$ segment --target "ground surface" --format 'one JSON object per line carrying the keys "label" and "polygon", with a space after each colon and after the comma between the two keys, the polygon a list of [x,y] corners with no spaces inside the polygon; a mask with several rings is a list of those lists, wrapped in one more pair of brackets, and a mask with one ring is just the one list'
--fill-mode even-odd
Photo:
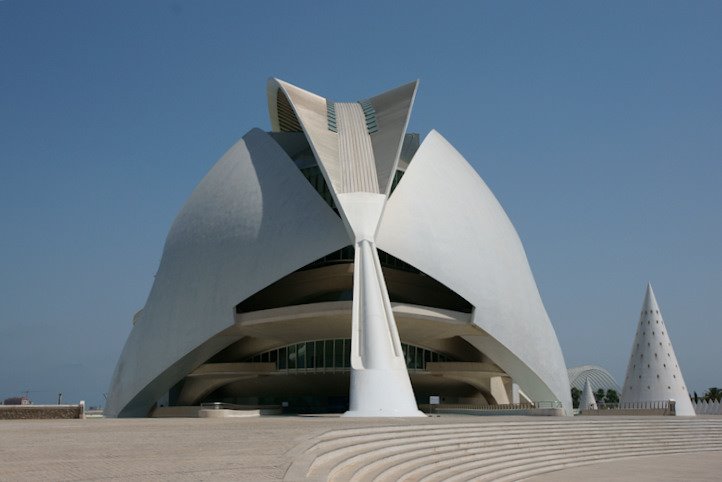
{"label": "ground surface", "polygon": [[[333,417],[276,417],[221,419],[105,419],[0,421],[0,480],[83,480],[106,479],[141,480],[240,480],[256,481],[281,479],[301,446],[308,446],[309,439],[327,431],[343,428],[413,424],[464,423],[469,417],[446,416],[426,419],[348,419]],[[719,451],[703,454],[669,455],[662,457],[648,457],[598,464],[551,473],[535,479],[540,481],[583,480],[720,480],[722,476],[722,455]],[[501,417],[473,417],[475,423],[484,420],[498,422]],[[502,417],[511,421],[520,417]]]}
{"label": "ground surface", "polygon": [[718,452],[702,453],[679,454],[650,457],[641,457],[583,466],[545,474],[529,479],[534,482],[583,481],[588,482],[615,481],[634,482],[661,481],[722,481],[722,453]]}

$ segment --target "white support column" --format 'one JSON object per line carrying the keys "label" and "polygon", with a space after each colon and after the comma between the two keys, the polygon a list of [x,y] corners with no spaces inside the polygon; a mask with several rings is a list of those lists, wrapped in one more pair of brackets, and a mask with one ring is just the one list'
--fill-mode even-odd
{"label": "white support column", "polygon": [[374,238],[386,199],[385,195],[364,193],[347,193],[338,196],[340,207],[355,240],[354,288],[352,314],[350,400],[349,411],[343,415],[353,417],[426,416],[418,410],[409,377]]}
{"label": "white support column", "polygon": [[[399,417],[426,416],[418,410],[402,350],[375,243],[375,236],[388,199],[387,195],[395,172],[417,83],[411,83],[389,92],[360,103],[329,103],[326,99],[281,81],[273,80],[270,84],[270,99],[275,99],[280,86],[288,99],[313,151],[355,248],[354,285],[352,316],[352,339],[350,394],[350,409],[344,416],[367,417]],[[329,129],[329,106],[333,107],[336,129]],[[276,124],[279,117],[272,104],[272,121]],[[368,122],[370,118],[374,124],[373,137]]]}
{"label": "white support column", "polygon": [[500,376],[490,377],[490,389],[491,395],[494,399],[496,404],[509,404],[510,402],[503,378]]}
{"label": "white support column", "polygon": [[343,416],[356,417],[403,416],[409,417],[426,416],[417,408],[379,260],[375,245],[370,240],[362,240],[356,243],[352,321],[352,340],[350,394],[350,408]]}

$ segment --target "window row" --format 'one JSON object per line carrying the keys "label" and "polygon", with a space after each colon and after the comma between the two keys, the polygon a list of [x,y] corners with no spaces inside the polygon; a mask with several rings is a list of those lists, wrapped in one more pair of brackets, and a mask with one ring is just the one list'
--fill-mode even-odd
{"label": "window row", "polygon": [[[248,358],[244,362],[257,363],[275,363],[277,370],[350,369],[351,339],[334,339],[332,340],[318,340],[299,343],[261,353]],[[407,368],[413,370],[425,370],[427,362],[442,362],[453,361],[446,355],[419,347],[402,343],[402,348]]]}

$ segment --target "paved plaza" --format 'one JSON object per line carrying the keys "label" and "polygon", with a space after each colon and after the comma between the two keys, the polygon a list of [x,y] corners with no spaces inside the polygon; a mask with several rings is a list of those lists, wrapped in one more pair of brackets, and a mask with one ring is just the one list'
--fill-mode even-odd
{"label": "paved plaza", "polygon": [[[344,429],[373,429],[418,427],[418,434],[424,434],[424,426],[431,428],[452,424],[464,427],[471,423],[495,425],[507,421],[511,423],[544,423],[550,420],[546,417],[475,417],[449,416],[420,419],[351,419],[335,417],[280,417],[220,419],[97,419],[75,420],[24,420],[0,422],[0,480],[86,480],[107,479],[140,480],[236,480],[256,481],[283,479],[291,463],[319,437]],[[534,479],[539,481],[582,480],[719,480],[722,473],[722,451],[635,458],[579,467],[545,474]]]}
{"label": "paved plaza", "polygon": [[[3,421],[0,425],[0,480],[81,480],[104,479],[145,480],[239,480],[252,481],[282,479],[294,456],[294,449],[313,437],[329,430],[364,426],[397,425],[404,422],[397,419],[348,419],[336,417],[265,417],[259,418],[199,419],[184,418],[162,419],[104,419]],[[413,419],[413,424],[437,422],[439,418]]]}

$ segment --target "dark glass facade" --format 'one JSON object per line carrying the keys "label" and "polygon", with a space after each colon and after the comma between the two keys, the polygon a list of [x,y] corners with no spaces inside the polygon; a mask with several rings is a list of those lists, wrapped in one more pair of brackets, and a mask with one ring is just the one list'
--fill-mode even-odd
{"label": "dark glass facade", "polygon": [[[316,373],[344,371],[350,370],[351,339],[328,339],[310,341],[294,344],[257,354],[242,361],[249,363],[275,363],[278,370],[309,372]],[[420,347],[401,343],[408,370],[425,370],[427,362],[441,362],[454,361],[449,356]]]}

